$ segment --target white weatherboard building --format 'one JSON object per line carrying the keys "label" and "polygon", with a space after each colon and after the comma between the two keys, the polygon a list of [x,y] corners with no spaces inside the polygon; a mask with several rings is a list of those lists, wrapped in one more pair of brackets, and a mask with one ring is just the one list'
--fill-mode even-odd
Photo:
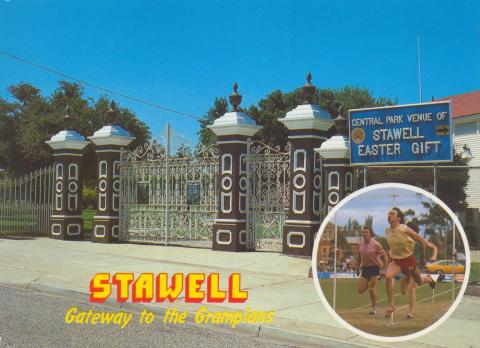
{"label": "white weatherboard building", "polygon": [[453,128],[453,140],[456,151],[466,157],[470,158],[469,165],[473,167],[480,167],[480,90],[468,93],[462,94],[444,98],[440,100],[450,100],[452,108]]}
{"label": "white weatherboard building", "polygon": [[439,100],[451,100],[453,132],[453,144],[456,152],[469,159],[469,166],[472,167],[469,171],[469,180],[466,189],[469,208],[465,214],[460,214],[459,218],[467,229],[472,227],[477,230],[480,225],[480,214],[478,209],[480,209],[480,90],[443,98]]}
{"label": "white weatherboard building", "polygon": [[442,100],[451,100],[453,127],[453,142],[456,152],[469,159],[469,166],[473,167],[470,173],[470,179],[467,187],[468,201],[470,207],[480,208],[480,91],[473,92],[442,98]]}

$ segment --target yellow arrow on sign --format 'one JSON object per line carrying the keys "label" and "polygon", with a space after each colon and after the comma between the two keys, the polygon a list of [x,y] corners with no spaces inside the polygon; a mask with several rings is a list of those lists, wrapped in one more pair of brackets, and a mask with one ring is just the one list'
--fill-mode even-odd
{"label": "yellow arrow on sign", "polygon": [[443,125],[441,126],[436,126],[436,134],[437,136],[444,135],[449,135],[449,126]]}

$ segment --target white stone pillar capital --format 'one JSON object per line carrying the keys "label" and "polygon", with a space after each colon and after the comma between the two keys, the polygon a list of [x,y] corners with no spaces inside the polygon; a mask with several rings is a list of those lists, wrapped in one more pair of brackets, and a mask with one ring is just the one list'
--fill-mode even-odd
{"label": "white stone pillar capital", "polygon": [[121,127],[116,125],[107,125],[98,130],[94,132],[93,136],[87,137],[97,146],[109,146],[107,145],[123,147],[128,145],[136,138],[131,136],[128,132]]}

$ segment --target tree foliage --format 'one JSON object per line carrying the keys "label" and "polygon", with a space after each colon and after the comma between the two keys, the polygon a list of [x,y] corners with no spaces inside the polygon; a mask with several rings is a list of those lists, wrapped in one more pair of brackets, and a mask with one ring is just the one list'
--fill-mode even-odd
{"label": "tree foliage", "polygon": [[344,231],[346,236],[359,236],[361,235],[362,225],[355,219],[351,217],[349,217],[346,225],[342,227],[343,231]]}
{"label": "tree foliage", "polygon": [[[421,204],[427,209],[426,213],[422,213],[421,216],[420,222],[425,225],[425,232],[431,242],[435,244],[438,249],[439,257],[443,257],[445,259],[451,259],[452,255],[453,231],[452,226],[452,221],[448,213],[439,205],[430,201],[426,201]],[[464,253],[464,247],[461,238],[456,234],[456,244],[455,249]]]}
{"label": "tree foliage", "polygon": [[390,248],[388,243],[386,237],[381,236],[379,235],[375,235],[375,240],[379,242],[382,246],[384,250],[388,251]]}
{"label": "tree foliage", "polygon": [[[280,145],[282,148],[287,144],[288,132],[287,128],[277,119],[285,117],[286,113],[292,110],[299,105],[305,103],[301,94],[301,90],[298,89],[291,92],[286,93],[279,90],[275,90],[259,101],[256,105],[252,105],[245,109],[248,115],[255,120],[257,124],[264,126],[255,136],[254,138],[272,146]],[[328,112],[333,118],[337,116],[340,104],[342,107],[342,115],[347,118],[349,109],[355,108],[372,107],[396,104],[396,100],[383,97],[375,98],[369,89],[358,87],[347,86],[340,89],[318,89],[314,98],[314,102]],[[207,125],[211,124],[228,110],[228,106],[226,98],[216,98],[212,107],[208,110],[206,115],[200,121],[200,142],[204,145],[210,145],[216,142],[216,138],[213,132],[206,128]]]}
{"label": "tree foliage", "polygon": [[199,121],[200,123],[199,140],[200,143],[206,146],[211,145],[216,143],[217,139],[216,135],[211,130],[207,128],[207,126],[213,124],[214,121],[226,113],[228,109],[228,103],[226,99],[217,97],[214,102],[214,105],[209,109],[204,117]]}
{"label": "tree foliage", "polygon": [[[413,209],[409,209],[404,212],[407,222],[411,222],[419,226],[424,225],[424,237],[432,243],[438,248],[438,258],[448,259],[451,258],[453,232],[451,219],[447,212],[439,205],[431,201],[424,201],[420,203],[426,210],[418,216]],[[463,252],[464,248],[461,239],[457,237],[456,244],[456,249]],[[432,256],[432,252],[429,247],[426,250],[426,257],[429,258]]]}
{"label": "tree foliage", "polygon": [[364,226],[371,227],[369,228],[373,228],[373,216],[372,216],[368,214],[365,219]]}
{"label": "tree foliage", "polygon": [[[107,117],[107,112],[111,106],[111,100],[104,95],[96,100],[85,98],[81,85],[64,81],[59,81],[57,89],[49,96],[43,96],[39,89],[27,83],[20,83],[7,88],[12,98],[12,102],[0,99],[0,167],[4,168],[11,175],[23,175],[53,162],[52,151],[45,141],[65,127],[64,117],[68,109],[71,127],[85,137],[91,136],[94,132],[108,123],[119,125],[137,138],[130,146],[134,147],[150,138],[149,128],[130,111],[114,103],[117,112]],[[84,161],[84,174],[86,179],[94,179],[96,175],[96,158],[93,144],[86,147]]]}
{"label": "tree foliage", "polygon": [[190,145],[186,142],[182,142],[177,148],[174,156],[178,158],[186,158],[194,156],[191,148]]}

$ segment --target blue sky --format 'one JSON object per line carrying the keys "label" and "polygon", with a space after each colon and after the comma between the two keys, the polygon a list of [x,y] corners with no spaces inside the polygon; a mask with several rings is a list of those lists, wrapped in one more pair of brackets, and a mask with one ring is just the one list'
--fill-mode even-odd
{"label": "blue sky", "polygon": [[[421,35],[424,102],[432,96],[439,97],[480,89],[480,6],[478,1],[235,1],[142,1],[84,0],[80,1],[54,0],[0,0],[0,49],[76,77],[128,95],[191,114],[203,115],[212,104],[215,96],[229,96],[233,81],[237,81],[246,106],[256,102],[274,89],[289,91],[304,84],[306,73],[311,70],[314,84],[320,87],[341,87],[347,84],[368,87],[377,96],[398,97],[400,103],[418,102],[417,47],[417,34]],[[6,86],[22,81],[30,82],[49,95],[56,86],[58,77],[0,56],[0,97],[7,98]],[[118,97],[112,96],[135,113],[150,126],[153,135],[158,135],[168,121],[178,131],[192,139],[197,138],[198,124],[194,119],[184,118]],[[85,94],[96,98],[104,92],[85,87]]]}
{"label": "blue sky", "polygon": [[[384,235],[385,228],[388,227],[387,215],[392,206],[397,206],[404,212],[409,209],[415,211],[417,217],[420,217],[422,213],[426,213],[429,211],[424,208],[421,202],[433,202],[427,197],[410,190],[395,188],[381,188],[367,192],[352,199],[339,209],[337,213],[336,220],[337,224],[341,226],[346,225],[350,217],[356,219],[362,226],[368,214],[373,216],[373,229],[376,235]],[[420,232],[423,233],[424,225],[420,226]]]}

